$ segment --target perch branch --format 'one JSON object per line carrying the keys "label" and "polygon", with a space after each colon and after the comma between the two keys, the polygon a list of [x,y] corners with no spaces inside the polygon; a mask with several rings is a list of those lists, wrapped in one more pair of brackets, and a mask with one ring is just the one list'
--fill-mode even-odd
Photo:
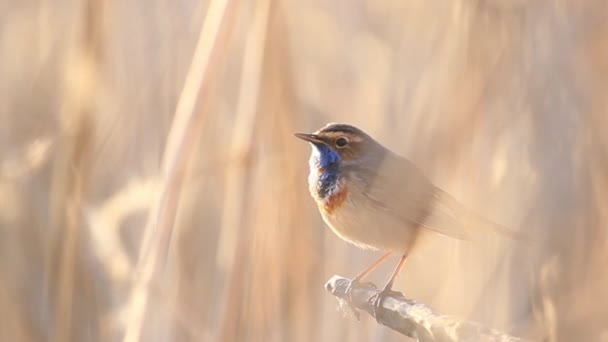
{"label": "perch branch", "polygon": [[[386,296],[377,311],[378,315],[377,319],[379,323],[421,342],[489,341],[512,342],[519,341],[524,342],[524,340],[493,329],[488,328],[476,322],[462,320],[457,317],[439,314],[426,305],[404,297],[399,294]],[[374,309],[370,299],[380,291],[373,284],[358,285],[352,288],[351,296],[347,295],[346,290],[350,280],[336,275],[326,283],[325,288],[332,294],[353,307],[374,315]]]}

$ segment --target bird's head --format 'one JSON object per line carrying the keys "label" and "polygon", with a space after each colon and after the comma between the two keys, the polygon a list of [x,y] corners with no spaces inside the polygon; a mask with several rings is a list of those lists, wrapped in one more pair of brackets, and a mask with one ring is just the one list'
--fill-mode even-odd
{"label": "bird's head", "polygon": [[355,165],[366,161],[375,156],[381,156],[383,147],[363,131],[351,125],[344,124],[331,123],[313,133],[296,133],[295,136],[310,143],[313,147],[313,159],[318,168],[325,170],[332,168],[339,168],[340,166]]}

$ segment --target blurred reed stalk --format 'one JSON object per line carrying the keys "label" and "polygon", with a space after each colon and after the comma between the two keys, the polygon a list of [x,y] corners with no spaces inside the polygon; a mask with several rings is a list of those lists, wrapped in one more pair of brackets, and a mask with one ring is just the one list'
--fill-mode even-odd
{"label": "blurred reed stalk", "polygon": [[149,212],[143,242],[138,260],[135,283],[131,292],[129,316],[123,341],[140,341],[145,324],[146,311],[149,303],[152,284],[162,272],[168,257],[170,242],[183,183],[188,163],[191,158],[202,129],[207,112],[206,104],[217,78],[217,73],[225,60],[225,54],[230,30],[236,10],[236,2],[227,0],[218,0],[210,2],[188,73],[186,78],[184,87],[179,99],[163,156],[160,191]]}
{"label": "blurred reed stalk", "polygon": [[[295,91],[293,86],[292,69],[289,53],[289,33],[282,1],[259,0],[255,4],[252,24],[246,39],[237,110],[229,154],[238,159],[228,170],[224,187],[224,202],[217,261],[218,267],[229,271],[226,289],[220,297],[224,303],[221,307],[219,328],[214,339],[220,341],[237,341],[254,337],[267,341],[314,341],[315,331],[315,311],[320,280],[312,276],[319,271],[311,266],[319,259],[313,236],[318,236],[309,217],[303,214],[308,198],[306,187],[302,187],[305,167],[292,152],[299,148],[292,134],[297,130]],[[217,310],[210,306],[211,318]]]}
{"label": "blurred reed stalk", "polygon": [[[318,327],[323,324],[323,318],[319,314],[323,296],[323,252],[321,248],[324,231],[308,213],[317,214],[307,188],[307,153],[301,154],[294,152],[302,149],[307,152],[308,146],[304,146],[293,136],[294,132],[302,130],[301,116],[308,117],[311,113],[301,112],[297,107],[296,72],[290,48],[292,28],[286,8],[286,2],[276,0],[270,12],[266,52],[263,67],[263,78],[260,110],[265,116],[259,135],[263,137],[263,149],[272,157],[267,159],[268,166],[263,170],[267,176],[259,187],[268,190],[268,195],[263,197],[263,212],[267,215],[276,215],[274,224],[265,228],[266,216],[260,218],[256,253],[266,257],[266,264],[253,264],[251,284],[256,292],[281,293],[267,298],[252,296],[250,316],[258,319],[250,324],[253,331],[258,324],[266,335],[276,337],[276,341],[284,340],[298,342],[319,340],[320,331]],[[255,308],[264,308],[267,317],[256,316]],[[283,322],[283,327],[277,328],[277,322]]]}
{"label": "blurred reed stalk", "polygon": [[[53,237],[50,251],[51,255],[58,253],[59,260],[55,288],[55,327],[52,340],[59,341],[67,341],[77,339],[77,332],[88,330],[79,324],[81,317],[73,312],[82,304],[75,301],[75,293],[82,293],[82,278],[86,273],[81,269],[84,258],[79,249],[82,245],[81,229],[83,225],[82,212],[89,174],[89,160],[93,137],[93,114],[96,96],[100,90],[99,66],[103,53],[103,21],[104,1],[91,0],[85,3],[81,34],[73,55],[66,66],[66,90],[62,121],[62,134],[58,156],[56,160],[53,179],[52,206]],[[53,265],[48,265],[47,269],[51,269]]]}
{"label": "blurred reed stalk", "polygon": [[253,139],[258,108],[258,101],[261,79],[261,74],[267,34],[268,18],[272,4],[272,0],[257,0],[254,6],[253,22],[246,39],[246,44],[242,62],[241,82],[239,91],[234,129],[231,133],[231,145],[229,151],[229,155],[235,158],[236,163],[228,168],[224,186],[224,201],[217,256],[218,264],[229,267],[230,272],[225,293],[219,297],[225,299],[220,308],[219,324],[215,340],[222,341],[235,341],[243,297],[243,280],[247,257],[249,253],[249,243],[252,237],[247,221],[251,218],[247,213],[247,203],[251,203],[254,199],[249,195],[251,190],[250,184],[252,171],[252,154],[255,143]]}

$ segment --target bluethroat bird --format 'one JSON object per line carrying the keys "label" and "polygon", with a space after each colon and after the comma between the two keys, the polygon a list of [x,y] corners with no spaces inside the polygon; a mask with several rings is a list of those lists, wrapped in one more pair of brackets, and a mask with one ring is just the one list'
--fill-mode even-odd
{"label": "bluethroat bird", "polygon": [[400,272],[422,232],[431,231],[453,238],[469,240],[478,230],[492,232],[519,239],[518,235],[505,228],[469,211],[448,194],[436,186],[411,162],[386,148],[360,129],[350,125],[332,123],[311,134],[296,133],[295,136],[312,144],[312,154],[310,158],[309,191],[317,204],[324,221],[339,237],[363,249],[387,251],[376,262],[355,277],[349,285],[348,291],[388,258],[393,253],[399,254],[401,258],[385,286],[372,300],[376,309],[380,306],[383,298],[392,291],[393,282]]}

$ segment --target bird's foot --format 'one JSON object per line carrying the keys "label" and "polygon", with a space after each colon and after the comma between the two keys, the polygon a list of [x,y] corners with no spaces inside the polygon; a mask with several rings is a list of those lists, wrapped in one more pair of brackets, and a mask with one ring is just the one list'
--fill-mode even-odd
{"label": "bird's foot", "polygon": [[370,304],[372,305],[374,317],[378,323],[382,323],[379,320],[381,316],[380,311],[381,306],[382,308],[382,303],[385,297],[390,296],[404,296],[400,292],[394,291],[390,287],[386,286],[380,291],[373,295],[369,300]]}
{"label": "bird's foot", "polygon": [[360,320],[360,314],[357,308],[355,307],[353,297],[353,289],[357,287],[367,286],[365,287],[374,286],[370,283],[361,283],[358,278],[355,278],[349,281],[345,291],[347,303],[353,314],[357,320]]}

